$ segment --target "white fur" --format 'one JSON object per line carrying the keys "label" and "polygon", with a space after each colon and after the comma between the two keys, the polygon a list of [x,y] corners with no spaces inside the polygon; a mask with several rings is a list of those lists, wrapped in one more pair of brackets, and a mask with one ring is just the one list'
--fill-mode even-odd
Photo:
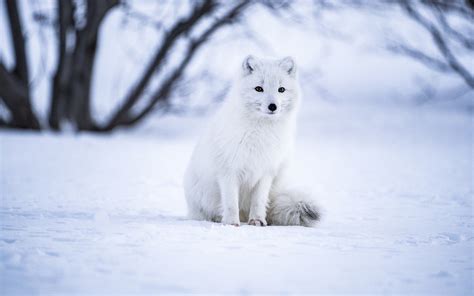
{"label": "white fur", "polygon": [[[226,224],[239,225],[242,220],[254,225],[266,225],[268,220],[271,224],[282,225],[312,225],[319,217],[317,209],[312,201],[306,194],[287,189],[283,184],[284,176],[290,161],[292,149],[296,118],[300,97],[295,61],[290,57],[279,60],[265,60],[249,56],[244,60],[240,75],[218,113],[212,122],[210,127],[197,144],[185,175],[184,185],[190,218],[220,222]],[[272,113],[269,109],[269,104],[275,104],[278,108]],[[256,92],[255,86],[263,87],[263,92]],[[277,90],[281,87],[285,87],[284,93]]]}

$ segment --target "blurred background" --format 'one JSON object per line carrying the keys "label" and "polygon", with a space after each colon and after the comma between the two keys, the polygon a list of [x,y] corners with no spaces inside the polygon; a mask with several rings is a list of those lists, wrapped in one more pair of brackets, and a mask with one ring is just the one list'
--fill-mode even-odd
{"label": "blurred background", "polygon": [[364,116],[383,116],[392,109],[417,110],[433,109],[449,112],[471,113],[474,105],[474,4],[465,0],[375,1],[346,0],[334,1],[317,0],[295,1],[184,1],[109,0],[97,1],[9,0],[0,2],[0,122],[2,127],[35,130],[112,132],[123,129],[148,132],[163,128],[163,124],[177,124],[182,119],[210,114],[224,97],[244,57],[249,54],[274,57],[290,55],[297,59],[304,96],[303,108],[310,117],[327,114],[332,110],[338,113],[350,106],[360,111],[350,113],[357,118],[357,113],[364,112]]}

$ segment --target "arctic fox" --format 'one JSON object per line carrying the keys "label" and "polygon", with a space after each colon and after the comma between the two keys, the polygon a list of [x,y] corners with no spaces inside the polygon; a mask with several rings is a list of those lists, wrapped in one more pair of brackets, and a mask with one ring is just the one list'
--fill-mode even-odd
{"label": "arctic fox", "polygon": [[279,60],[260,59],[249,55],[243,62],[240,75],[206,133],[202,137],[195,148],[184,178],[184,186],[190,219],[220,222],[237,226],[242,222],[257,226],[276,225],[295,225],[312,226],[320,217],[319,210],[308,194],[285,187],[284,176],[290,161],[300,93],[297,78],[297,69],[294,61],[290,56]]}

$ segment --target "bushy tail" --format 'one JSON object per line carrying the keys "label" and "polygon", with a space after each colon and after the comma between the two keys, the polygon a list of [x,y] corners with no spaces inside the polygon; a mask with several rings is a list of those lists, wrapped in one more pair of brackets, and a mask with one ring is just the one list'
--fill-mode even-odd
{"label": "bushy tail", "polygon": [[267,220],[270,225],[297,225],[309,227],[313,226],[320,220],[321,214],[319,209],[309,194],[307,193],[296,190],[283,190],[285,191],[274,192],[271,194],[269,208],[267,214]]}

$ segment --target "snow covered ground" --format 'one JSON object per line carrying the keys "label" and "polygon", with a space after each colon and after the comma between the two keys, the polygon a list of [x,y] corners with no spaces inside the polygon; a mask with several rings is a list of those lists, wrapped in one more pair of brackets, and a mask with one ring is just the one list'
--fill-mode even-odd
{"label": "snow covered ground", "polygon": [[38,134],[1,131],[0,268],[0,294],[99,293],[235,293],[242,294],[265,293],[363,293],[467,295],[473,293],[474,249],[472,115],[431,111],[424,108],[405,110],[356,107],[344,109],[332,106],[316,106],[314,110],[308,107],[302,115],[296,155],[295,177],[301,185],[315,192],[324,211],[324,218],[316,228],[290,227],[272,227],[260,228],[244,225],[239,228],[212,223],[187,220],[181,179],[203,119],[162,119],[155,127],[155,133],[119,133],[111,136]]}

